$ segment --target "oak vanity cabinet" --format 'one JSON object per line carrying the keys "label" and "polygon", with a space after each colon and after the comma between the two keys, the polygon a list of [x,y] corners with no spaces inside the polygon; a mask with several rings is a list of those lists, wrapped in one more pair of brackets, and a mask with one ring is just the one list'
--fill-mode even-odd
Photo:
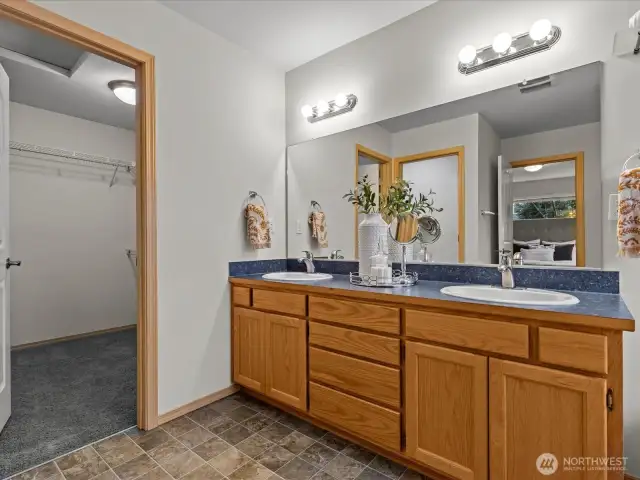
{"label": "oak vanity cabinet", "polygon": [[306,409],[307,395],[306,365],[307,361],[306,347],[307,329],[306,320],[235,307],[233,321],[233,372],[234,382],[272,398],[277,401],[301,409]]}

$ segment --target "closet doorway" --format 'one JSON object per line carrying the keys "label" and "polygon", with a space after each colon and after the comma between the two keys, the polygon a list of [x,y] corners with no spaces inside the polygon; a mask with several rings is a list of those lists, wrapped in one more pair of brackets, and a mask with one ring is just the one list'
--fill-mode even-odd
{"label": "closet doorway", "polygon": [[[0,236],[0,262],[6,265],[0,276],[0,477],[5,477],[136,424],[143,430],[157,426],[157,366],[154,57],[24,1],[0,0],[0,121]],[[110,80],[126,81],[108,86]]]}

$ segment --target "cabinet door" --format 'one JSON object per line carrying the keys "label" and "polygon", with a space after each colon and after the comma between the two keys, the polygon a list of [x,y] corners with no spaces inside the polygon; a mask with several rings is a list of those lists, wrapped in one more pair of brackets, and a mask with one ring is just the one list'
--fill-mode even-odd
{"label": "cabinet door", "polygon": [[257,311],[235,307],[234,311],[233,334],[233,374],[235,382],[253,390],[264,392],[265,369],[264,354],[264,334],[265,314]]}
{"label": "cabinet door", "polygon": [[429,345],[406,342],[406,377],[405,381],[406,397],[406,438],[407,454],[419,462],[438,470],[453,478],[465,480],[486,480],[488,473],[487,460],[488,454],[487,357]]}
{"label": "cabinet door", "polygon": [[265,337],[266,355],[266,395],[276,400],[302,410],[306,410],[307,402],[307,324],[306,320],[271,314],[265,314],[265,321],[266,333]]}
{"label": "cabinet door", "polygon": [[[564,458],[575,457],[606,457],[606,384],[604,379],[588,377],[541,367],[490,359],[490,472],[492,480],[523,480],[543,478],[537,467],[547,468],[546,475],[553,473],[553,479],[606,480],[606,472],[599,470],[563,470]],[[538,459],[543,453],[552,454],[556,459],[548,455],[543,465],[539,465]]]}

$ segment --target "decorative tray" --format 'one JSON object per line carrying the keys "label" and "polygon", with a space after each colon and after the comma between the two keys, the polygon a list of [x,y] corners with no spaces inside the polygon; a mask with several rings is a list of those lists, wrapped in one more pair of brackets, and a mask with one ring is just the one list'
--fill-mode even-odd
{"label": "decorative tray", "polygon": [[394,270],[392,273],[392,278],[380,278],[370,275],[361,275],[352,271],[349,275],[350,283],[354,285],[367,287],[390,288],[412,286],[418,282],[418,274],[415,272],[407,272],[404,274],[399,270]]}

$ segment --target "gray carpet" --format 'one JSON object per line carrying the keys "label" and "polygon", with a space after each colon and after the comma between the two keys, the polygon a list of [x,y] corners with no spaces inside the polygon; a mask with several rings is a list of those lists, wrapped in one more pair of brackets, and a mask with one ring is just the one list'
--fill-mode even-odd
{"label": "gray carpet", "polygon": [[0,436],[0,478],[4,478],[122,430],[136,424],[136,333],[135,329],[64,342],[12,352],[12,416]]}

